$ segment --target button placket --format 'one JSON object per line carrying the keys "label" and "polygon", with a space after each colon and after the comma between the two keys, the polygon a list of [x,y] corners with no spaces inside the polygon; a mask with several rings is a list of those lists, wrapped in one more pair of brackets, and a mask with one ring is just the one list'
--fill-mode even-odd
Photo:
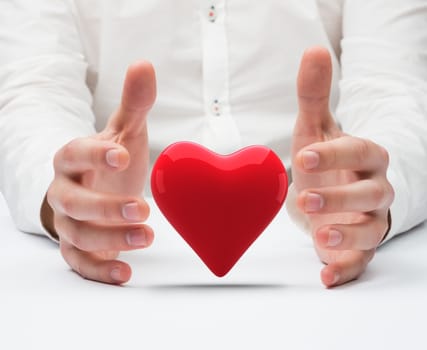
{"label": "button placket", "polygon": [[216,21],[217,17],[217,11],[215,6],[213,5],[211,5],[208,11],[208,18],[210,22],[214,23]]}
{"label": "button placket", "polygon": [[225,23],[225,0],[212,0],[208,1],[204,0],[201,5],[202,23],[203,57],[203,78],[204,100],[206,115],[215,117],[228,115],[229,106],[228,95],[228,81],[229,77],[228,68],[228,52]]}
{"label": "button placket", "polygon": [[218,117],[221,116],[222,112],[222,110],[220,102],[216,99],[215,99],[212,104],[212,113],[213,115]]}
{"label": "button placket", "polygon": [[209,1],[203,0],[200,9],[202,32],[202,56],[204,107],[208,125],[206,133],[206,137],[220,147],[230,147],[240,144],[240,134],[234,120],[231,116],[229,101],[229,57],[226,28],[226,0],[213,0]]}

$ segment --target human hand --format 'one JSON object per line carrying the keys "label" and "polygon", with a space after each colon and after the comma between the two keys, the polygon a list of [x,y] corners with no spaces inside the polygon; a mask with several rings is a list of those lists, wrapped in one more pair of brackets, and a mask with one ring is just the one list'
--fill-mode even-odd
{"label": "human hand", "polygon": [[308,218],[316,250],[321,260],[326,264],[321,273],[322,282],[328,287],[339,285],[355,279],[361,275],[374,255],[377,247],[383,239],[389,228],[389,209],[394,197],[394,191],[386,177],[388,165],[388,154],[386,150],[371,141],[347,135],[342,132],[330,113],[329,100],[332,76],[331,58],[327,50],[320,48],[311,48],[305,52],[301,64],[297,83],[299,106],[299,113],[294,129],[292,145],[292,172],[294,184],[297,194],[297,206]]}
{"label": "human hand", "polygon": [[120,251],[144,248],[151,244],[154,236],[151,228],[141,223],[149,216],[149,207],[141,197],[148,168],[148,143],[146,117],[156,98],[156,82],[154,68],[148,62],[139,62],[129,67],[123,89],[121,104],[116,113],[112,115],[105,129],[101,132],[91,137],[76,139],[67,144],[56,153],[54,161],[55,177],[49,188],[42,211],[42,221],[49,230],[56,232],[59,237],[61,254],[71,268],[85,278],[108,283],[119,284],[128,281],[131,275],[131,269],[129,265],[116,259]]}

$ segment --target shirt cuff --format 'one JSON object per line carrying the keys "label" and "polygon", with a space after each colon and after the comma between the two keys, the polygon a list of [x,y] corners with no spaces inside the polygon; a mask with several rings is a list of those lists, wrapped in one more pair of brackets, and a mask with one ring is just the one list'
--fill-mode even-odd
{"label": "shirt cuff", "polygon": [[36,180],[32,184],[28,198],[24,207],[24,218],[21,220],[16,220],[16,222],[21,223],[20,228],[23,232],[32,233],[48,236],[52,241],[58,242],[58,238],[52,234],[43,226],[41,218],[41,208],[49,187],[54,175],[53,169],[51,164],[47,164],[42,167]]}

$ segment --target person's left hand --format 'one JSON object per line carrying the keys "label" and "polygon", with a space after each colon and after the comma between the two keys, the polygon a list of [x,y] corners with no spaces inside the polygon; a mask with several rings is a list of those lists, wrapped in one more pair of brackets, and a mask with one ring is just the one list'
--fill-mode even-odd
{"label": "person's left hand", "polygon": [[292,145],[292,174],[297,196],[296,205],[308,218],[316,250],[321,260],[326,264],[321,273],[322,282],[328,287],[339,285],[357,278],[362,274],[389,229],[389,208],[394,198],[394,191],[386,177],[388,165],[388,154],[385,149],[371,141],[347,135],[342,132],[329,111],[329,98],[332,76],[331,58],[327,50],[322,48],[312,48],[304,52],[297,81],[299,112],[294,130]]}

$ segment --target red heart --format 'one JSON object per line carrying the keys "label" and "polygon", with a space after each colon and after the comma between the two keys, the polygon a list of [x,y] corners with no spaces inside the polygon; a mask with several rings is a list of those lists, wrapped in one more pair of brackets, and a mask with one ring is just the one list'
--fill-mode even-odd
{"label": "red heart", "polygon": [[186,142],[179,142],[170,146],[163,151],[155,163],[151,177],[151,184],[153,196],[159,208],[171,224],[215,275],[222,277],[230,270],[244,253],[264,230],[279,211],[287,195],[288,183],[286,171],[281,161],[273,151],[263,146],[251,146],[229,155],[219,155],[197,144]]}

